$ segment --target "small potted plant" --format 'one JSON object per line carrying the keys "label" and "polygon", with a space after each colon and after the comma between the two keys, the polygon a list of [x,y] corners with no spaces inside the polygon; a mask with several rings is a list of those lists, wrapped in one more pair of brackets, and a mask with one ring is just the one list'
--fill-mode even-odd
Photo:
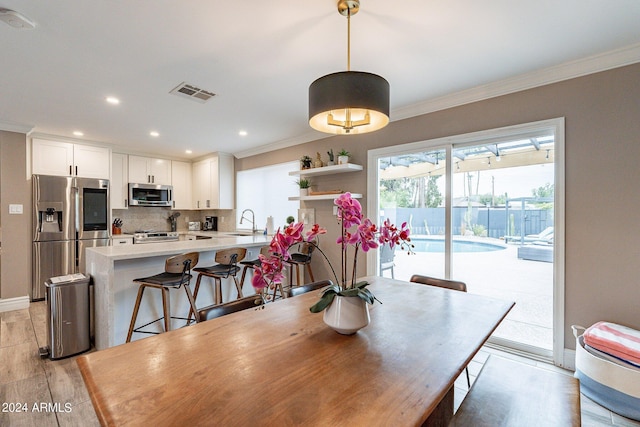
{"label": "small potted plant", "polygon": [[301,159],[301,169],[310,169],[312,164],[312,160],[310,156],[304,155]]}
{"label": "small potted plant", "polygon": [[327,162],[327,166],[330,166],[335,165],[334,158],[334,154],[333,149],[329,149],[331,150],[327,152],[327,153],[329,157],[329,161]]}
{"label": "small potted plant", "polygon": [[343,149],[339,152],[338,153],[338,164],[346,164],[349,162],[349,158],[351,155],[349,152],[344,149]]}
{"label": "small potted plant", "polygon": [[301,178],[295,182],[299,185],[300,192],[300,196],[307,196],[309,191],[310,183],[311,182],[307,179],[305,178]]}

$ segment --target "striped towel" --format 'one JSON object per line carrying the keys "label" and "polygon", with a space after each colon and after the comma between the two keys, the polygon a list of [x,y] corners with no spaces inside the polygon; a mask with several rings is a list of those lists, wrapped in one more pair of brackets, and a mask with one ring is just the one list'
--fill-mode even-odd
{"label": "striped towel", "polygon": [[630,362],[637,365],[640,364],[640,331],[627,327],[613,323],[600,321],[585,330],[583,336],[585,344],[598,350],[609,354],[620,359]]}

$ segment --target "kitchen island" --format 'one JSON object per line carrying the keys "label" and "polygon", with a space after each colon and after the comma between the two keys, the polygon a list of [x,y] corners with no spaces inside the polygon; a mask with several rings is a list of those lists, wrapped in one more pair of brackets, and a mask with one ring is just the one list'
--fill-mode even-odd
{"label": "kitchen island", "polygon": [[[246,235],[239,233],[213,232],[188,232],[187,236],[201,236],[199,240],[185,240],[156,243],[87,248],[86,253],[86,271],[92,277],[93,287],[94,326],[95,346],[99,351],[125,342],[138,288],[133,279],[150,276],[164,271],[166,259],[171,256],[191,252],[198,252],[200,256],[198,266],[204,267],[213,265],[216,251],[234,247],[247,247],[246,259],[256,259],[261,247],[270,243],[272,237],[260,234]],[[150,322],[162,316],[162,302],[161,293],[148,290],[144,295],[138,316],[137,326]],[[184,290],[171,291],[170,301],[171,315],[186,318],[189,311],[189,306]],[[210,278],[203,278],[197,302],[198,308],[214,303]],[[223,302],[236,298],[235,287],[223,280]],[[255,292],[247,279],[242,289],[245,296]],[[149,330],[162,331],[162,321],[149,326]],[[185,321],[172,319],[172,329],[183,326]],[[132,341],[152,335],[134,333]],[[195,274],[191,284],[194,286],[197,274]]]}

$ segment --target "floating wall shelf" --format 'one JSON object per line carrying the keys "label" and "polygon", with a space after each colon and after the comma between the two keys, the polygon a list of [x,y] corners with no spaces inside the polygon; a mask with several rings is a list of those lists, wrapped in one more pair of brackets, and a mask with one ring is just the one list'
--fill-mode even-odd
{"label": "floating wall shelf", "polygon": [[[291,197],[287,198],[291,201],[295,201],[298,200],[302,201],[325,200],[333,200],[338,197],[340,193],[336,194],[318,195],[314,195],[295,197]],[[352,198],[362,198],[362,194],[351,193]]]}
{"label": "floating wall shelf", "polygon": [[[364,166],[350,163],[344,164],[300,170],[289,172],[289,176],[304,176],[306,177],[328,175],[342,173],[362,171]],[[341,193],[333,193],[331,194],[321,194],[304,196],[292,197],[287,198],[291,201],[299,200],[302,201],[327,200],[333,200],[338,197]],[[352,198],[362,198],[362,194],[351,193]]]}
{"label": "floating wall shelf", "polygon": [[344,164],[330,166],[327,166],[319,168],[315,168],[293,171],[289,172],[289,176],[319,176],[340,173],[352,172],[359,171],[363,170],[363,166],[355,164],[349,163]]}

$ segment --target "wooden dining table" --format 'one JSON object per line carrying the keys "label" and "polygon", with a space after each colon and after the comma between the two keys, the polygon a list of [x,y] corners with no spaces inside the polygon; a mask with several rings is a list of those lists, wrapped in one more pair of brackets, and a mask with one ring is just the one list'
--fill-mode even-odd
{"label": "wooden dining table", "polygon": [[190,426],[229,426],[290,425],[319,426],[383,425],[392,426],[447,425],[453,414],[454,381],[513,306],[513,302],[380,277],[368,277],[369,288],[381,302],[370,306],[371,324],[351,336],[340,335],[325,325],[321,314],[310,313],[309,307],[318,300],[318,291],[286,299],[133,342],[80,356],[77,361],[101,425]]}

